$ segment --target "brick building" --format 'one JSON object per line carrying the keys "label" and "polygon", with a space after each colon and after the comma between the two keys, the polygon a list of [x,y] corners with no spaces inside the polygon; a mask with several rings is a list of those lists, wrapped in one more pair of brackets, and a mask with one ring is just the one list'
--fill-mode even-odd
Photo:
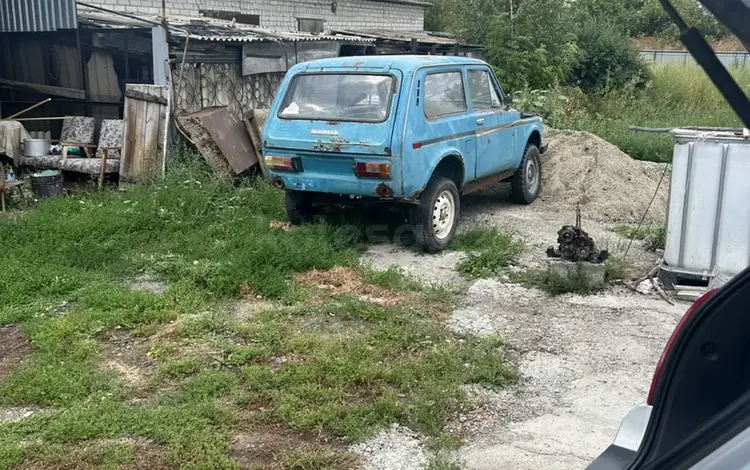
{"label": "brick building", "polygon": [[[198,16],[202,11],[227,12],[242,15],[242,22],[269,28],[294,31],[320,32],[333,29],[362,30],[422,31],[424,27],[424,10],[430,4],[419,0],[166,0],[167,15],[181,15]],[[151,15],[161,15],[160,2],[148,0],[98,0],[97,5],[128,13]]]}

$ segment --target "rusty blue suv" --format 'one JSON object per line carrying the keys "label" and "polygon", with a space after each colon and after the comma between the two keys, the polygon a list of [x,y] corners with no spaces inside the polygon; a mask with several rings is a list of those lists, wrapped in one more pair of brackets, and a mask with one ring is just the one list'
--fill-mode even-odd
{"label": "rusty blue suv", "polygon": [[540,117],[521,114],[508,105],[492,69],[484,61],[462,57],[432,56],[363,56],[320,60],[299,64],[290,69],[281,86],[263,130],[263,155],[268,177],[275,186],[286,190],[287,211],[292,222],[298,224],[308,220],[319,205],[389,202],[404,209],[418,242],[426,251],[435,252],[446,248],[454,237],[460,214],[459,196],[498,181],[510,181],[514,200],[529,205],[539,196],[541,189],[542,122]]}

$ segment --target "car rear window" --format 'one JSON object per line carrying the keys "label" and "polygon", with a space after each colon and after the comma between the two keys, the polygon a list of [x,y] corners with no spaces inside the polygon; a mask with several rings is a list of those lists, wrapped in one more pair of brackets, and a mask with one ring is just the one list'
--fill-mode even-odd
{"label": "car rear window", "polygon": [[394,79],[393,75],[371,74],[323,73],[319,74],[302,74],[294,77],[282,102],[278,115],[281,119],[294,119],[363,122],[382,122],[387,119],[394,87]]}

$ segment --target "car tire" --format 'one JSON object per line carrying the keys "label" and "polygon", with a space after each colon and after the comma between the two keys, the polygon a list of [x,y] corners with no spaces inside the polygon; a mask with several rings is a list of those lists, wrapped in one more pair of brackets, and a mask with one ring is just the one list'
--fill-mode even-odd
{"label": "car tire", "polygon": [[527,205],[532,203],[538,198],[541,193],[542,177],[541,155],[537,146],[533,144],[529,144],[526,148],[520,165],[511,179],[511,196],[514,201],[518,203]]}
{"label": "car tire", "polygon": [[427,187],[420,197],[420,204],[412,209],[411,222],[414,226],[417,246],[428,253],[436,253],[442,251],[450,245],[455,235],[460,215],[460,202],[458,189],[453,181],[444,177],[435,177],[428,183]]}
{"label": "car tire", "polygon": [[310,194],[302,191],[285,191],[285,205],[288,219],[292,225],[298,226],[306,223],[312,220],[312,198]]}

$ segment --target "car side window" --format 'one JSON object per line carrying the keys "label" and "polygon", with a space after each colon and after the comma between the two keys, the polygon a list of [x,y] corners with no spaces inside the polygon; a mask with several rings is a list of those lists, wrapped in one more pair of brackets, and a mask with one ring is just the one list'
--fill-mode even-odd
{"label": "car side window", "polygon": [[462,113],[468,110],[467,106],[462,73],[458,71],[431,73],[427,75],[424,80],[424,113],[427,118],[435,118],[443,116]]}
{"label": "car side window", "polygon": [[479,70],[476,69],[467,71],[469,90],[472,107],[473,111],[501,107],[501,102],[497,92],[492,82],[489,72],[486,70]]}

